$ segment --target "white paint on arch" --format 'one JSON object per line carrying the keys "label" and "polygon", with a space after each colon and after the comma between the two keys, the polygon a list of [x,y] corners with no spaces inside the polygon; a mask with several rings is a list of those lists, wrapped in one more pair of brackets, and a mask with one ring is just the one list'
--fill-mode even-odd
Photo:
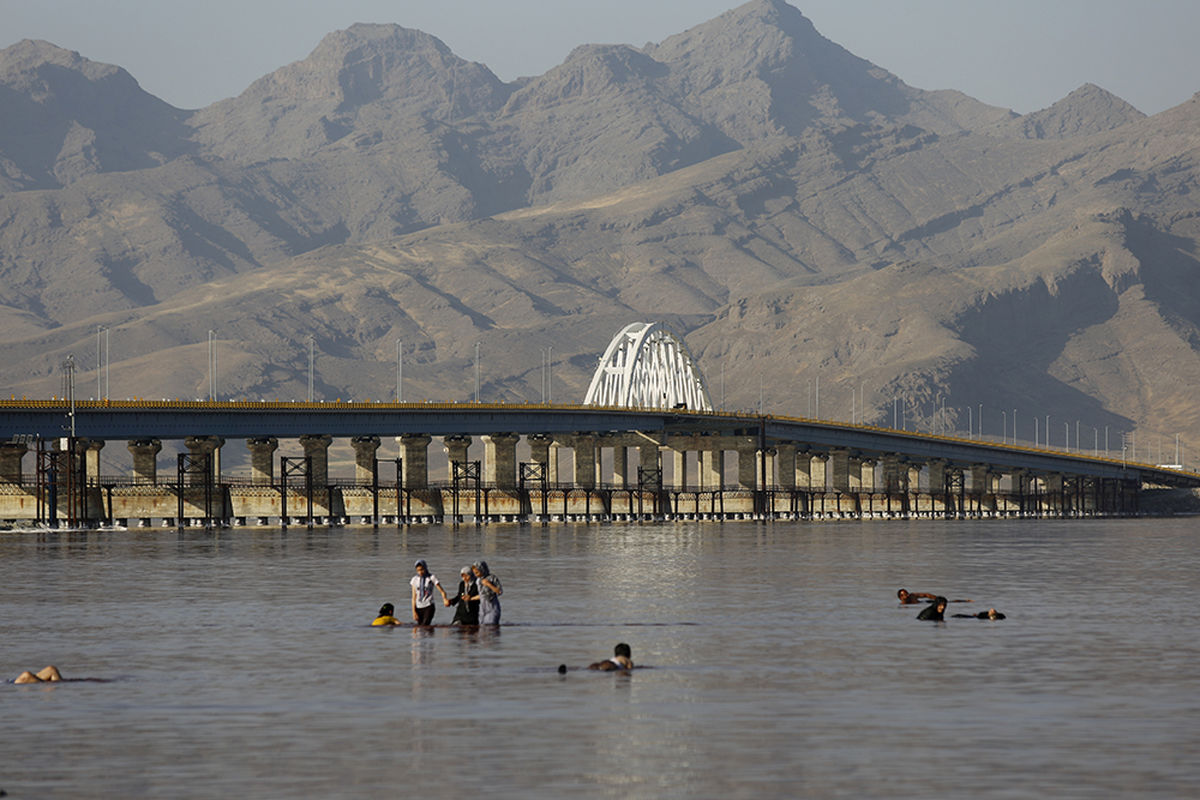
{"label": "white paint on arch", "polygon": [[585,405],[610,406],[633,408],[685,408],[695,410],[712,411],[712,405],[702,376],[684,342],[660,323],[632,323],[620,331],[612,340],[600,361],[584,400]]}

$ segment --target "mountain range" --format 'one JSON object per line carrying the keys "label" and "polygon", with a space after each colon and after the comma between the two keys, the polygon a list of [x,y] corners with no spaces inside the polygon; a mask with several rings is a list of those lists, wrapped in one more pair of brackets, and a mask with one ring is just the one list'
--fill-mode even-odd
{"label": "mountain range", "polygon": [[40,41],[24,41],[0,52],[0,389],[37,398],[62,393],[62,362],[73,353],[82,397],[96,394],[97,330],[107,330],[110,397],[205,397],[210,333],[216,344],[218,394],[224,398],[304,398],[312,342],[317,399],[392,399],[398,340],[404,346],[404,400],[470,400],[475,344],[479,343],[482,401],[540,401],[549,355],[555,402],[579,402],[607,340],[629,321],[664,321],[686,338],[719,405],[978,434],[1035,437],[1057,446],[1119,448],[1123,433],[1152,461],[1179,436],[1200,443],[1200,412],[1189,391],[1200,382],[1200,207],[1197,203],[1200,97],[1150,117],[1097,86],[1084,85],[1047,109],[1022,116],[955,92],[920,90],[821,36],[802,12],[780,0],[755,0],[655,45],[582,45],[546,74],[506,83],[425,33],[393,25],[357,25],[328,35],[307,58],[259,78],[240,95],[197,110],[177,109],[143,91],[129,73]]}

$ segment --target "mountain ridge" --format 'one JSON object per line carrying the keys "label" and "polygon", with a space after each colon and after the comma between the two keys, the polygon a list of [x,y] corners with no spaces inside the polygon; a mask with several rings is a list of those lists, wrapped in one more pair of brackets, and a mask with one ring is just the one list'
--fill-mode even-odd
{"label": "mountain ridge", "polygon": [[[308,57],[262,77],[237,97],[185,112],[146,95],[125,72],[39,43],[0,51],[0,111],[13,123],[0,130],[0,334],[9,354],[0,377],[14,395],[58,392],[56,368],[69,352],[87,353],[98,325],[112,331],[114,394],[169,397],[205,394],[208,330],[221,343],[221,395],[270,398],[303,393],[308,335],[321,352],[317,392],[327,397],[385,397],[393,381],[395,340],[412,347],[412,397],[466,397],[461,378],[476,340],[490,350],[483,395],[495,400],[537,400],[541,377],[535,350],[555,347],[555,398],[580,397],[607,339],[630,320],[663,319],[683,333],[706,371],[727,374],[730,404],[753,406],[761,380],[773,412],[806,413],[797,403],[818,376],[834,409],[852,385],[867,389],[865,419],[888,423],[895,403],[906,397],[914,425],[946,412],[962,428],[966,408],[1036,408],[1144,434],[1200,431],[1185,388],[1200,369],[1200,298],[1192,288],[1200,262],[1200,218],[1189,199],[1200,178],[1200,96],[1151,118],[1090,83],[1040,111],[1020,116],[951,90],[923,91],[821,36],[806,17],[782,0],[756,0],[653,45],[581,45],[547,73],[506,83],[426,34],[396,25],[358,25],[326,36]],[[123,98],[131,115],[105,118],[88,109]],[[1172,357],[1172,374],[1150,370],[1151,344]],[[955,399],[950,412],[932,410],[937,395]],[[26,131],[53,131],[34,148]]]}

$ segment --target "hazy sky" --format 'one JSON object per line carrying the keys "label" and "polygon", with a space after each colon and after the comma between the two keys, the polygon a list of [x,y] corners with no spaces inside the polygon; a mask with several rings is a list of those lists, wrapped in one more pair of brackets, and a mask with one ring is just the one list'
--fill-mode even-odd
{"label": "hazy sky", "polygon": [[[306,56],[326,33],[359,22],[391,22],[437,35],[460,57],[486,64],[503,80],[542,73],[561,62],[573,47],[587,43],[627,43],[637,46],[661,40],[738,5],[737,0],[186,0],[0,0],[0,48],[25,38],[44,39],[93,59],[126,67],[147,91],[179,107],[194,108],[238,93],[261,75]],[[982,101],[1026,113],[1046,106],[1086,82],[1096,83],[1151,114],[1182,102],[1200,89],[1200,0],[790,0],[829,38],[922,89],[958,88]]]}

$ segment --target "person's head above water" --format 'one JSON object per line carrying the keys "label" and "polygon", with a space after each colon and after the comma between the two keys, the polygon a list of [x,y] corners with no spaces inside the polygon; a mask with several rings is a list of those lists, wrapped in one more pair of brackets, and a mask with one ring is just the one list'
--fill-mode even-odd
{"label": "person's head above water", "polygon": [[460,576],[472,577],[473,575],[472,566],[464,566],[460,571]]}
{"label": "person's head above water", "polygon": [[481,560],[476,562],[472,566],[473,570],[476,571],[479,576],[486,577],[490,575],[490,572],[486,561]]}
{"label": "person's head above water", "polygon": [[904,588],[897,589],[897,597],[902,601],[906,599],[909,594],[908,590]]}
{"label": "person's head above water", "polygon": [[423,570],[427,572],[428,571],[427,562],[423,559],[419,559],[414,563],[414,567],[419,573]]}
{"label": "person's head above water", "polygon": [[379,608],[378,616],[394,616],[394,608],[393,604],[389,603],[385,603]]}
{"label": "person's head above water", "polygon": [[631,658],[631,648],[629,644],[625,643],[618,643],[614,649],[614,655],[618,657],[624,656],[626,658]]}
{"label": "person's head above water", "polygon": [[948,604],[948,600],[943,596],[939,596],[934,599],[933,604],[939,611],[943,611]]}

